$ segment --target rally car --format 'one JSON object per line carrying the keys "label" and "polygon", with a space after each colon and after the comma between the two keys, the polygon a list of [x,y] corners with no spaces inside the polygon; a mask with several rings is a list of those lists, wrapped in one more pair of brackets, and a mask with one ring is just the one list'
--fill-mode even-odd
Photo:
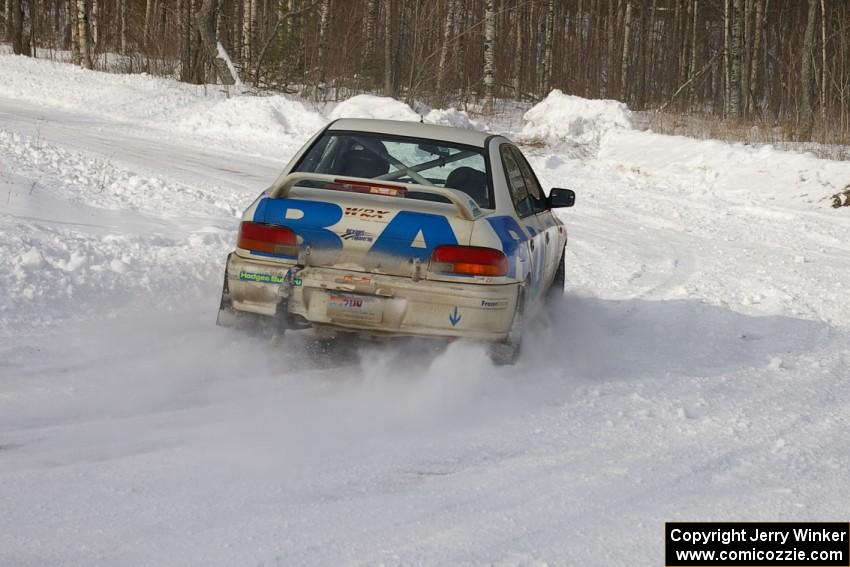
{"label": "rally car", "polygon": [[551,296],[564,293],[566,229],[551,209],[574,205],[574,191],[555,188],[545,195],[534,172],[517,146],[504,137],[471,130],[410,122],[364,119],[339,119],[319,132],[294,156],[277,179],[244,211],[234,252],[228,256],[218,319],[221,326],[269,326],[279,334],[288,329],[312,328],[323,337],[349,333],[372,338],[407,336],[486,341],[496,362],[512,363],[520,350],[523,321],[534,316]]}

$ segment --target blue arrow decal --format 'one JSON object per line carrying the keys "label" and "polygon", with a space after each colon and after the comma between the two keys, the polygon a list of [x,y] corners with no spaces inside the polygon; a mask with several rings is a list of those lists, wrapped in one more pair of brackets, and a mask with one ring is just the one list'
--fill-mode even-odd
{"label": "blue arrow decal", "polygon": [[459,322],[461,319],[461,315],[459,315],[457,306],[455,306],[453,311],[449,316],[449,320],[452,326],[456,326]]}

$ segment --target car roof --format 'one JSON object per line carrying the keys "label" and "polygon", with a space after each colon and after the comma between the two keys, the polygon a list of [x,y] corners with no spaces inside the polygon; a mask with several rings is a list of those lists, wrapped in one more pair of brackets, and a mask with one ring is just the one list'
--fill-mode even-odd
{"label": "car roof", "polygon": [[483,148],[491,134],[475,130],[408,121],[350,118],[335,120],[327,129],[333,131],[345,131],[368,132],[429,139],[449,142]]}

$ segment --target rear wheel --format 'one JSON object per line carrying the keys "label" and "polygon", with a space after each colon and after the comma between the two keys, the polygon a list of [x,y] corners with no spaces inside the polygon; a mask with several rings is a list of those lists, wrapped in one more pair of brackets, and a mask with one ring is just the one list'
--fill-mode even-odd
{"label": "rear wheel", "polygon": [[519,293],[516,310],[506,339],[501,342],[490,344],[489,354],[493,363],[498,366],[502,366],[513,365],[519,357],[521,351],[524,320],[525,294],[525,286],[521,286]]}
{"label": "rear wheel", "polygon": [[273,317],[247,312],[239,311],[233,308],[232,301],[229,293],[227,272],[225,273],[220,304],[216,320],[216,326],[232,328],[258,335],[272,335],[279,336],[283,335],[287,327],[284,317]]}

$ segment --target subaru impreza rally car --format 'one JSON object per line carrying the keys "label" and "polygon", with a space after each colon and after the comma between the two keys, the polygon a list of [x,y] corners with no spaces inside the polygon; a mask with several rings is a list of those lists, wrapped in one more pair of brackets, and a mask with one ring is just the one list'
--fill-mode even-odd
{"label": "subaru impreza rally car", "polygon": [[218,324],[228,326],[253,326],[271,323],[278,335],[287,329],[314,328],[321,337],[347,332],[374,338],[407,336],[488,341],[495,361],[513,363],[521,346],[522,322],[544,307],[546,298],[564,292],[566,229],[551,209],[572,206],[576,195],[569,189],[552,189],[547,198],[529,164],[518,148],[505,137],[464,129],[388,120],[340,119],[321,130],[292,158],[278,178],[244,211],[235,250],[228,256]]}

